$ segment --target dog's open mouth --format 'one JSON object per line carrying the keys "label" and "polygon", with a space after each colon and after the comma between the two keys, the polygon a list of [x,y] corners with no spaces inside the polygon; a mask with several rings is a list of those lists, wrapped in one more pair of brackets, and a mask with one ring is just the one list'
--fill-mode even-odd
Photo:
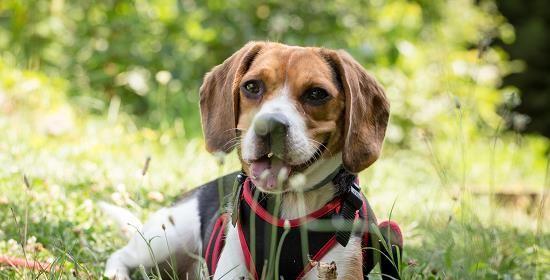
{"label": "dog's open mouth", "polygon": [[316,150],[310,159],[298,165],[291,165],[278,157],[273,155],[273,153],[266,154],[258,159],[251,161],[250,166],[250,176],[253,184],[268,191],[281,187],[294,172],[300,172],[304,170],[321,157],[326,149],[326,144],[322,143]]}
{"label": "dog's open mouth", "polygon": [[274,189],[280,184],[284,183],[292,171],[292,167],[279,158],[274,156],[271,153],[251,162],[250,167],[251,179],[254,185],[261,187],[268,190]]}

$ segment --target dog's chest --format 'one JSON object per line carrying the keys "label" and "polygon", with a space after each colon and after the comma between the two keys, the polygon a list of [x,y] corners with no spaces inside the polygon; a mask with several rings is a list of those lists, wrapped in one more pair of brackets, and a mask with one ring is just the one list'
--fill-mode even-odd
{"label": "dog's chest", "polygon": [[[224,249],[221,254],[215,274],[213,279],[239,279],[244,276],[247,279],[253,279],[247,269],[245,257],[242,249],[242,245],[239,236],[238,230],[229,223]],[[362,261],[361,250],[361,239],[358,237],[352,237],[346,247],[337,244],[319,261],[326,263],[335,262],[337,267],[338,279],[361,279],[359,278],[349,278],[350,275],[362,275],[361,268]],[[300,279],[319,279],[317,268],[313,267]],[[352,271],[355,266],[357,271]],[[280,253],[285,255],[285,252]]]}

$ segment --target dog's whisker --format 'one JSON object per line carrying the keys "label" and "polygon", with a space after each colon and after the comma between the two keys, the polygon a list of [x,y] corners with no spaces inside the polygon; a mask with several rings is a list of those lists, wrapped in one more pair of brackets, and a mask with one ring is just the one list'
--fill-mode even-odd
{"label": "dog's whisker", "polygon": [[229,145],[228,149],[231,150],[235,148],[241,147],[240,146],[240,142],[236,142],[234,143],[230,145]]}
{"label": "dog's whisker", "polygon": [[231,149],[239,148],[240,147],[240,143],[235,143],[235,144],[231,146]]}
{"label": "dog's whisker", "polygon": [[226,132],[235,130],[236,131],[246,131],[246,129],[238,128],[231,128],[227,129],[221,132],[225,133]]}
{"label": "dog's whisker", "polygon": [[243,139],[239,138],[235,138],[233,139],[232,139],[226,142],[226,144],[232,144],[236,142],[239,142]]}
{"label": "dog's whisker", "polygon": [[322,148],[328,151],[329,153],[330,151],[330,149],[324,144],[314,139],[308,139],[309,141],[314,143],[315,144],[320,146],[318,147],[317,148],[317,149]]}
{"label": "dog's whisker", "polygon": [[235,144],[239,145],[242,139],[242,136],[237,136],[232,138],[225,143],[223,147],[224,149],[227,148],[231,149],[236,147]]}
{"label": "dog's whisker", "polygon": [[307,139],[309,140],[308,142],[309,146],[315,150],[311,159],[309,160],[311,161],[315,161],[319,160],[322,156],[323,153],[322,148],[330,153],[330,149],[323,144],[313,139]]}

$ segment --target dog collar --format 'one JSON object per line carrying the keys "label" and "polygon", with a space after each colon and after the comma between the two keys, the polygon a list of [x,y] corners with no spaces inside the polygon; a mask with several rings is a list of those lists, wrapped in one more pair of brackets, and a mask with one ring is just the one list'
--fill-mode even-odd
{"label": "dog collar", "polygon": [[341,166],[340,166],[337,168],[330,174],[318,183],[316,184],[312,187],[306,190],[306,192],[319,189],[320,188],[327,185],[329,182],[333,181],[336,176],[345,169]]}

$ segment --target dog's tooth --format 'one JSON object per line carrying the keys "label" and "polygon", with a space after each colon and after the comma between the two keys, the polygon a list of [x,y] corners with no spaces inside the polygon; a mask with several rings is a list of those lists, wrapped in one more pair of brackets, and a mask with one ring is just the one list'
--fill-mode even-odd
{"label": "dog's tooth", "polygon": [[271,153],[268,153],[267,157],[270,158],[273,156],[273,152],[269,152]]}

